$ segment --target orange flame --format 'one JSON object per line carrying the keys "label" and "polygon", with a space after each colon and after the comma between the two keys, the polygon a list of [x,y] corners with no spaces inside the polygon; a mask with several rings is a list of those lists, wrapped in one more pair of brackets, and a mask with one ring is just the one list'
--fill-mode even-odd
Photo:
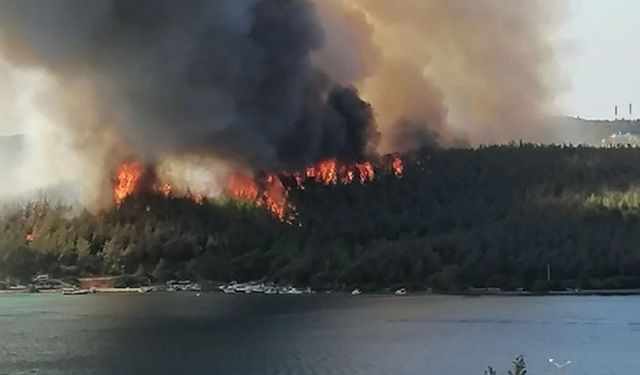
{"label": "orange flame", "polygon": [[329,159],[322,162],[315,167],[315,176],[316,180],[325,184],[328,185],[337,183],[337,163],[336,159]]}
{"label": "orange flame", "polygon": [[265,177],[265,189],[263,193],[263,201],[269,211],[283,222],[286,219],[287,211],[289,207],[287,200],[287,193],[280,179],[277,175],[270,173]]}
{"label": "orange flame", "polygon": [[116,204],[119,205],[129,196],[135,192],[137,188],[144,171],[144,167],[140,164],[134,162],[122,164],[116,171],[116,179],[113,194]]}
{"label": "orange flame", "polygon": [[399,156],[395,155],[394,154],[391,164],[391,169],[393,174],[399,177],[403,175],[404,171],[404,165],[402,160]]}
{"label": "orange flame", "polygon": [[263,206],[281,221],[289,221],[292,216],[293,207],[288,202],[288,195],[285,187],[277,174],[273,173],[266,174],[262,188],[260,188],[253,178],[241,173],[238,172],[231,174],[227,188],[227,192],[232,198],[253,203],[258,206]]}
{"label": "orange flame", "polygon": [[355,177],[355,174],[354,169],[346,166],[342,166],[339,171],[340,181],[340,183],[344,184],[348,184],[352,183]]}
{"label": "orange flame", "polygon": [[361,183],[372,182],[375,176],[375,172],[373,166],[370,162],[364,162],[362,163],[358,163],[357,162],[356,167],[359,173]]}
{"label": "orange flame", "polygon": [[352,183],[356,177],[356,172],[361,183],[365,183],[373,181],[375,177],[374,165],[370,162],[363,162],[352,165],[339,165],[335,158],[326,160],[314,166],[307,167],[303,176],[299,174],[293,174],[298,188],[304,189],[305,178],[327,185],[331,185],[339,183],[344,184]]}
{"label": "orange flame", "polygon": [[232,197],[239,200],[248,201],[252,202],[257,200],[258,195],[259,191],[258,187],[252,178],[240,172],[236,172],[231,175],[228,183],[227,190],[228,194]]}
{"label": "orange flame", "polygon": [[34,232],[30,232],[26,235],[25,240],[28,244],[29,243],[33,242],[35,239],[35,234]]}

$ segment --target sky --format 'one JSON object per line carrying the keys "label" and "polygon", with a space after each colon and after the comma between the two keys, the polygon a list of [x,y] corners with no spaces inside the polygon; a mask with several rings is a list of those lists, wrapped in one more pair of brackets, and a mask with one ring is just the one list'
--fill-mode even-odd
{"label": "sky", "polygon": [[562,53],[559,60],[564,74],[568,79],[568,89],[559,100],[562,111],[566,114],[585,118],[606,119],[614,119],[614,106],[619,105],[619,117],[629,118],[628,109],[629,103],[634,103],[633,118],[640,118],[640,0],[571,0],[566,27],[567,37],[570,42],[568,49]]}

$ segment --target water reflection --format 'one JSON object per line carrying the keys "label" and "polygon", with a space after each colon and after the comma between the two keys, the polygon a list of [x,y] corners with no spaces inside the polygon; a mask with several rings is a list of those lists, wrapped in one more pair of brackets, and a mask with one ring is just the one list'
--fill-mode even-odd
{"label": "water reflection", "polygon": [[37,296],[0,297],[0,373],[85,374],[295,374],[480,374],[488,364],[507,366],[517,354],[526,354],[532,373],[550,373],[548,357],[573,359],[571,371],[581,374],[612,373],[603,363],[617,363],[618,375],[640,367],[633,351],[640,343],[639,323],[640,299],[633,297],[555,297],[501,298],[424,297],[272,296],[204,294],[200,297],[190,294],[150,294],[146,295]]}

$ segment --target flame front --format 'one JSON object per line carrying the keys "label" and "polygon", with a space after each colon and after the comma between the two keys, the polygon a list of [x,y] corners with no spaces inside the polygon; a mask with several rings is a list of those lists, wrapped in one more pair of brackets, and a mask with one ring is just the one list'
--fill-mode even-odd
{"label": "flame front", "polygon": [[[318,164],[314,169],[313,176],[320,182],[322,182],[327,185],[336,184],[337,180],[337,163],[336,159],[328,159]],[[307,175],[309,178],[309,168],[307,168]]]}
{"label": "flame front", "polygon": [[402,159],[397,155],[393,155],[393,158],[391,162],[391,169],[393,174],[399,177],[403,175],[404,171],[404,165]]}
{"label": "flame front", "polygon": [[373,181],[373,180],[375,176],[375,172],[373,166],[370,162],[362,162],[364,163],[359,163],[354,166],[358,170],[360,178],[360,182],[363,183],[369,182]]}
{"label": "flame front", "polygon": [[287,220],[287,215],[291,209],[288,203],[287,194],[286,190],[280,179],[277,175],[270,173],[265,177],[265,189],[263,193],[263,201],[269,211],[282,221]]}
{"label": "flame front", "polygon": [[[375,180],[377,171],[381,170],[399,177],[403,176],[404,168],[402,159],[397,155],[390,155],[384,159],[384,163],[375,165],[369,161],[365,161],[349,164],[339,162],[336,158],[328,159],[306,168],[301,172],[285,173],[265,172],[259,173],[257,177],[241,172],[234,172],[229,175],[226,186],[227,197],[265,208],[281,221],[286,222],[293,222],[295,215],[295,208],[289,201],[289,192],[281,177],[285,177],[295,182],[293,189],[304,190],[309,181],[324,185],[350,184],[356,182],[366,184]],[[116,204],[120,205],[125,199],[141,190],[140,184],[146,169],[141,163],[133,162],[123,164],[117,169],[113,193]],[[210,199],[217,196],[207,189],[194,191],[177,189],[165,180],[150,181],[149,187],[150,191],[168,198],[173,197],[183,197],[191,200],[197,204],[203,204],[205,198]],[[27,242],[33,241],[27,236]]]}
{"label": "flame front", "polygon": [[263,206],[281,221],[287,221],[294,209],[289,205],[288,200],[287,192],[278,175],[274,173],[268,173],[264,178],[263,188],[261,189],[252,177],[242,173],[237,172],[230,175],[227,191],[230,196],[235,199],[256,204],[258,206]]}
{"label": "flame front", "polygon": [[135,193],[144,171],[144,167],[138,163],[133,162],[123,164],[116,170],[116,178],[113,193],[114,199],[117,205],[119,205],[128,197]]}
{"label": "flame front", "polygon": [[307,167],[304,174],[294,173],[293,176],[299,188],[304,189],[305,180],[313,180],[324,185],[349,184],[353,182],[357,176],[359,181],[364,184],[373,181],[375,177],[375,170],[373,164],[367,161],[357,163],[349,165],[347,164],[341,164],[334,158],[320,162],[314,166]]}
{"label": "flame front", "polygon": [[228,194],[232,197],[239,200],[252,202],[256,201],[259,193],[259,190],[257,185],[253,179],[245,174],[238,172],[231,174],[228,185],[227,190]]}

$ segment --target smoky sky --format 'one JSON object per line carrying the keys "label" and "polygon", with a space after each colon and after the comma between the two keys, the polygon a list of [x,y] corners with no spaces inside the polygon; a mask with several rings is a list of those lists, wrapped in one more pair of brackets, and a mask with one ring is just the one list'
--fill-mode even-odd
{"label": "smoky sky", "polygon": [[[375,149],[378,138],[372,107],[361,99],[354,88],[338,84],[311,63],[311,54],[323,47],[325,36],[319,24],[314,4],[308,0],[90,0],[0,0],[0,47],[5,59],[18,66],[44,69],[52,74],[73,100],[73,88],[86,81],[95,97],[93,112],[99,126],[94,130],[112,129],[120,135],[124,144],[140,157],[153,161],[171,153],[188,152],[209,153],[240,162],[256,168],[294,168],[332,156],[350,160],[362,159]],[[71,112],[68,127],[82,128]]]}

